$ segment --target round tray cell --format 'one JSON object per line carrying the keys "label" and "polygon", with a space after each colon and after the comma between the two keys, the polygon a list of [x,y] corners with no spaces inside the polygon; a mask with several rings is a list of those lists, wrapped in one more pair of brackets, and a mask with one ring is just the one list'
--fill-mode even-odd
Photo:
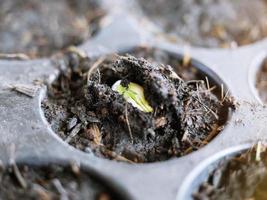
{"label": "round tray cell", "polygon": [[0,175],[1,179],[0,184],[0,199],[7,199],[11,200],[20,199],[45,200],[53,199],[54,200],[64,199],[79,200],[83,199],[90,200],[107,200],[128,199],[121,191],[117,191],[114,186],[110,186],[110,182],[97,176],[95,172],[92,173],[89,169],[83,169],[74,164],[64,164],[64,165],[52,163],[40,164],[27,164],[21,163],[17,164],[16,163],[7,166],[1,165],[0,170]]}
{"label": "round tray cell", "polygon": [[256,88],[257,88],[260,99],[265,103],[267,103],[267,58],[265,58],[262,63],[260,68],[256,75]]}
{"label": "round tray cell", "polygon": [[171,34],[178,42],[191,44],[196,46],[217,48],[218,47],[227,48],[246,45],[262,39],[267,36],[267,26],[266,22],[267,18],[267,5],[265,0],[234,0],[236,1],[228,0],[171,0],[167,1],[161,0],[139,0],[139,3],[145,15],[146,15],[166,33]]}
{"label": "round tray cell", "polygon": [[56,81],[49,86],[47,98],[43,99],[42,106],[45,115],[52,128],[63,140],[76,148],[89,153],[94,153],[96,156],[133,163],[154,162],[182,156],[198,149],[206,144],[220,132],[228,118],[229,111],[232,104],[226,85],[222,93],[221,88],[222,82],[219,77],[206,67],[197,61],[185,59],[182,56],[158,49],[142,48],[136,48],[118,55],[107,55],[95,60],[74,58],[72,54],[66,55],[67,70],[62,71]]}
{"label": "round tray cell", "polygon": [[81,0],[77,1],[67,0],[44,0],[40,1],[36,0],[27,0],[23,1],[17,0],[1,0],[0,19],[1,23],[0,28],[0,53],[9,54],[23,53],[33,58],[38,57],[44,57],[49,56],[53,53],[71,45],[78,45],[95,34],[100,28],[99,23],[102,16],[104,16],[104,10],[100,8],[100,6],[97,0]]}
{"label": "round tray cell", "polygon": [[205,161],[188,176],[183,187],[181,189],[177,199],[185,199],[202,200],[206,199],[213,200],[227,199],[231,200],[240,199],[252,199],[263,200],[267,198],[266,188],[267,184],[267,155],[266,146],[261,143],[259,143],[253,147],[245,145],[227,150],[218,154],[211,159]]}

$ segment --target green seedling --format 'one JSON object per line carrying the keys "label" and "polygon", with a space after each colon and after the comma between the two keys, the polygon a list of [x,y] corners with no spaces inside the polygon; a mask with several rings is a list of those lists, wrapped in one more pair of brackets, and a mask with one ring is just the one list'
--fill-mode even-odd
{"label": "green seedling", "polygon": [[153,112],[153,109],[149,104],[145,98],[144,93],[144,89],[139,85],[135,83],[131,82],[129,83],[127,87],[121,85],[121,80],[119,80],[113,84],[112,89],[122,95],[126,101],[130,103],[135,107],[142,111],[147,113],[152,112]]}

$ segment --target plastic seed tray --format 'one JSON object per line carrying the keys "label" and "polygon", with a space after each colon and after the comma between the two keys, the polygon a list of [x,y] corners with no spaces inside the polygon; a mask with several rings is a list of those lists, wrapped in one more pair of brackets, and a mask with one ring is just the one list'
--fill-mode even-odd
{"label": "plastic seed tray", "polygon": [[[16,60],[4,59],[0,60],[0,159],[5,163],[9,163],[11,143],[17,148],[15,153],[17,162],[38,163],[54,161],[62,161],[75,160],[105,178],[114,185],[113,189],[121,192],[125,199],[155,200],[170,199],[190,199],[192,191],[194,191],[201,180],[204,180],[213,164],[219,158],[239,150],[239,146],[243,144],[252,144],[258,141],[266,139],[267,109],[261,101],[255,87],[256,75],[266,55],[267,39],[252,44],[234,49],[219,49],[199,48],[192,46],[187,50],[190,54],[194,66],[213,81],[218,86],[224,85],[224,92],[233,96],[237,103],[236,109],[228,114],[228,118],[224,128],[214,139],[202,148],[185,156],[161,162],[138,164],[131,164],[99,158],[76,149],[62,141],[52,130],[45,118],[40,104],[47,93],[45,85],[36,85],[37,82],[51,83],[59,73],[58,66],[61,62],[55,62],[55,58],[46,58],[30,60]],[[144,17],[142,13],[134,11],[137,5],[134,1],[102,1],[102,6],[108,11],[101,21],[101,28],[96,35],[76,48],[83,51],[90,57],[97,57],[110,53],[130,52],[134,48],[142,46],[159,49],[181,57],[185,54],[185,47],[155,36],[155,30],[151,29],[151,22],[141,23],[140,19]],[[14,91],[14,87],[23,87],[30,91],[30,96]],[[190,175],[194,168],[199,168]]]}

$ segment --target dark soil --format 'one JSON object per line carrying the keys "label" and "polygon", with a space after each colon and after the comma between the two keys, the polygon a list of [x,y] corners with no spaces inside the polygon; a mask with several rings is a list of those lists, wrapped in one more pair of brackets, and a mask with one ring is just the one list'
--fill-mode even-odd
{"label": "dark soil", "polygon": [[36,167],[38,166],[19,165],[19,168],[15,164],[5,169],[2,165],[0,168],[0,199],[11,200],[23,199],[40,200],[103,200],[119,199],[113,195],[115,194],[110,193],[108,189],[86,173],[80,170],[78,166],[73,165],[70,167],[64,167],[52,164],[48,166]]}
{"label": "dark soil", "polygon": [[210,175],[207,182],[203,183],[200,187],[198,192],[194,194],[194,199],[197,200],[262,200],[267,200],[267,152],[265,149],[261,154],[261,158],[258,162],[256,159],[256,148],[249,150],[249,151],[235,157],[230,160],[226,161],[222,164],[214,171]]}
{"label": "dark soil", "polygon": [[244,45],[252,43],[266,37],[267,33],[267,7],[266,0],[203,0],[167,0],[138,0],[145,13],[150,18],[166,32],[176,36],[179,42],[185,42],[193,45],[205,47],[232,47]]}
{"label": "dark soil", "polygon": [[[140,47],[132,50],[130,53],[132,55],[139,58],[145,58],[146,60],[154,65],[158,65],[161,64],[166,65],[170,65],[174,70],[182,79],[186,81],[195,80],[202,80],[206,81],[206,77],[209,78],[209,79],[211,86],[215,86],[216,84],[213,80],[204,73],[200,71],[194,66],[192,65],[190,56],[189,54],[184,56],[184,57],[177,58],[177,55],[173,55],[164,51],[157,49],[153,49],[146,47]],[[219,93],[218,96],[221,92],[221,87],[217,87],[211,92],[215,93]]]}
{"label": "dark soil", "polygon": [[263,62],[263,63],[260,69],[257,74],[256,87],[258,91],[259,95],[261,99],[264,103],[267,103],[267,57]]}
{"label": "dark soil", "polygon": [[104,11],[99,6],[96,0],[81,0],[77,1],[69,0],[23,0],[1,0],[0,19],[0,53],[24,53],[31,57],[41,57],[48,56],[57,51],[72,45],[76,45],[81,43],[95,33],[99,28],[100,17],[104,15]]}
{"label": "dark soil", "polygon": [[[211,140],[222,128],[225,122],[228,110],[228,98],[221,100],[211,93],[211,88],[207,89],[206,82],[197,79],[197,73],[190,64],[185,69],[181,66],[182,61],[171,57],[167,54],[156,50],[139,49],[131,53],[139,56],[145,54],[152,63],[142,58],[137,58],[129,55],[125,56],[111,56],[103,57],[101,62],[94,70],[90,70],[96,66],[96,62],[89,59],[80,60],[73,54],[66,55],[67,70],[61,72],[59,77],[48,90],[48,99],[44,100],[42,105],[45,115],[53,130],[64,140],[75,147],[86,152],[93,152],[98,156],[122,161],[135,162],[152,162],[166,160],[170,158],[182,156],[201,147]],[[152,113],[145,113],[134,107],[119,94],[110,88],[117,80],[121,80],[126,87],[129,82],[137,83],[144,88],[145,97],[154,110]],[[179,75],[166,63],[173,64]],[[160,64],[155,61],[165,58],[166,60]],[[191,80],[184,80],[180,77],[186,77]],[[90,76],[87,81],[88,69]]]}

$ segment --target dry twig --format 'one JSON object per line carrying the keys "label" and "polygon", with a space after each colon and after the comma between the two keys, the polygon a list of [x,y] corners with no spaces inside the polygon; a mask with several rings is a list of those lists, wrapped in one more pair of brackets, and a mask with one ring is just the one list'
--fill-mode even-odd
{"label": "dry twig", "polygon": [[100,57],[92,66],[88,71],[87,74],[87,84],[90,80],[91,76],[95,69],[96,70],[99,66],[105,59],[105,57]]}
{"label": "dry twig", "polygon": [[128,113],[127,108],[128,103],[126,101],[125,112],[125,116],[128,129],[130,138],[131,139],[131,143],[133,143],[133,137],[130,125],[128,117]]}

